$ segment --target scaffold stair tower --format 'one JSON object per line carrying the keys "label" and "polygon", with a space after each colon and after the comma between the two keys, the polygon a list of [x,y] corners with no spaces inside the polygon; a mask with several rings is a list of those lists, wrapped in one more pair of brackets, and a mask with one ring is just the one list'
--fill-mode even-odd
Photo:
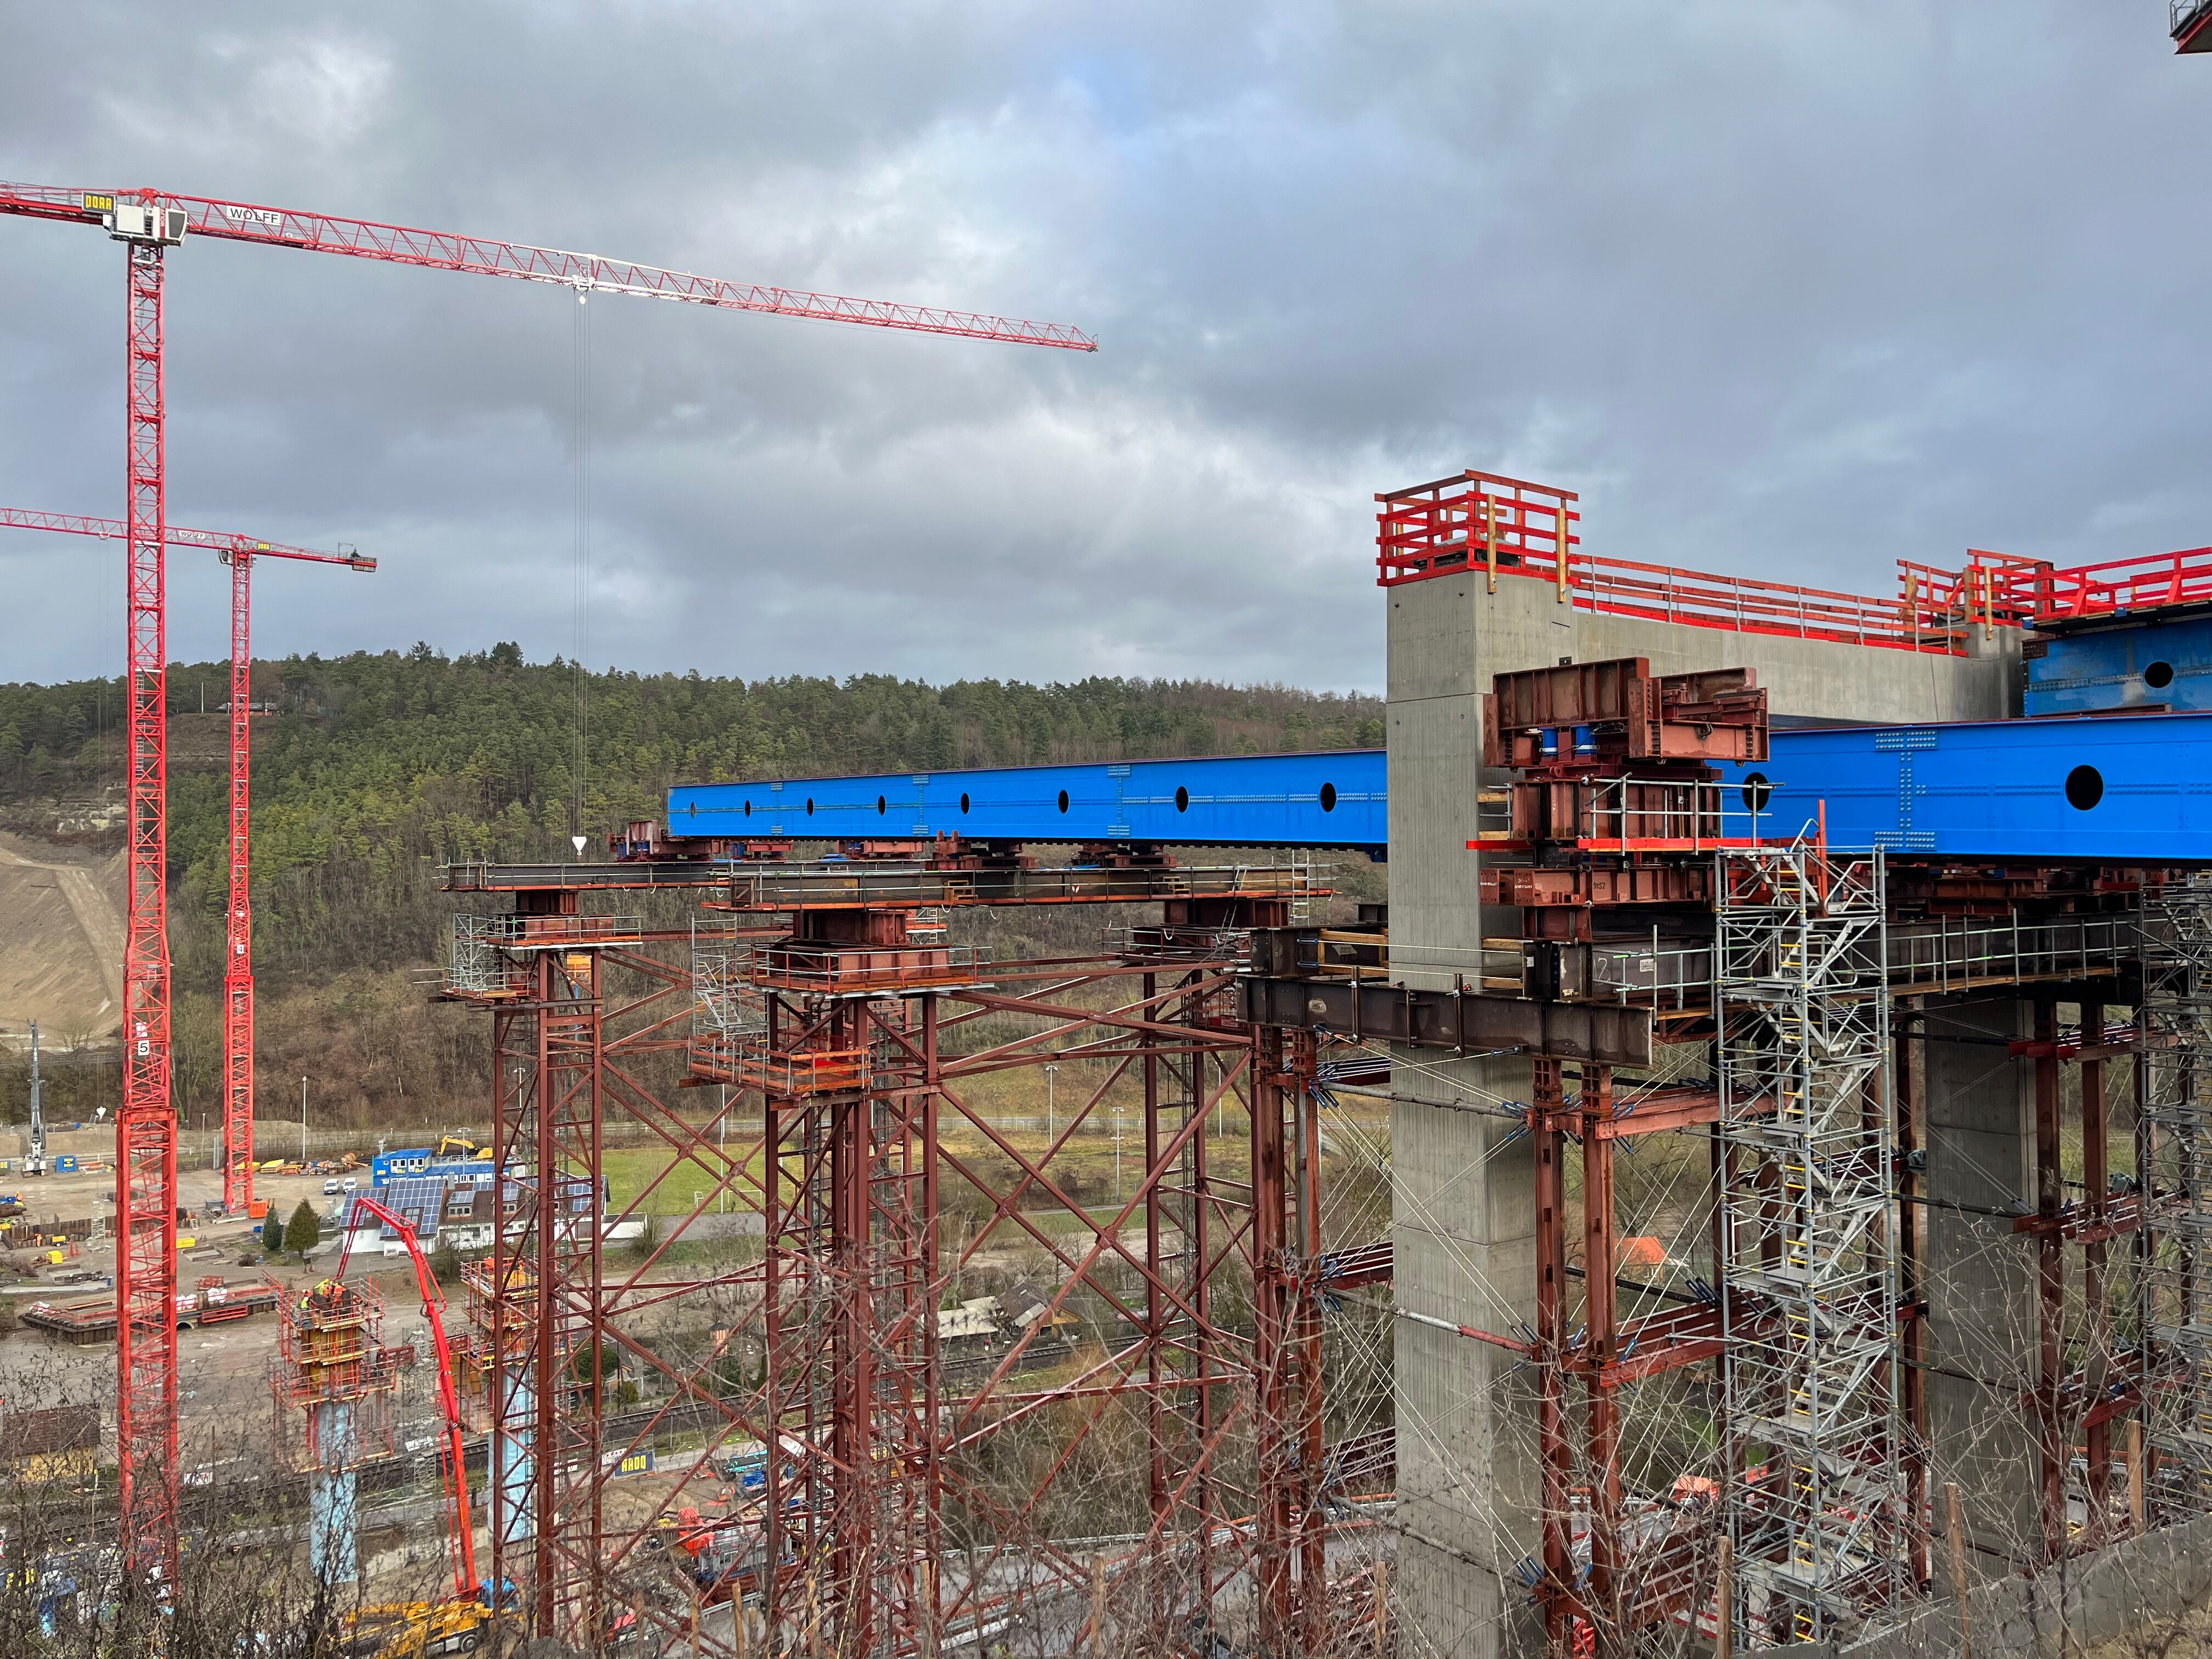
{"label": "scaffold stair tower", "polygon": [[1890,1036],[1882,854],[1831,858],[1819,842],[1802,837],[1786,844],[1726,849],[1718,854],[1715,997],[1722,1121],[1722,1281],[1727,1522],[1738,1559],[1736,1621],[1783,1644],[1825,1640],[1865,1610],[1897,1607],[1908,1592],[1909,1530],[1897,1400],[1899,1266],[1888,1215],[1893,1182],[1885,1077]]}

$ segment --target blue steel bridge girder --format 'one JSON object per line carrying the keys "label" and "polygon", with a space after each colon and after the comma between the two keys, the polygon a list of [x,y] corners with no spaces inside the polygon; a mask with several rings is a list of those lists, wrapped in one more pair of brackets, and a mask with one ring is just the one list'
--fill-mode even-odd
{"label": "blue steel bridge girder", "polygon": [[[2045,862],[2084,861],[2117,865],[2212,866],[2212,712],[2096,715],[1899,726],[1776,730],[1769,766],[1723,765],[1725,804],[1744,822],[1746,807],[1761,801],[1757,835],[1788,838],[1825,817],[1829,845],[1839,848]],[[1756,771],[1772,780],[1771,792],[1743,787]]]}
{"label": "blue steel bridge girder", "polygon": [[671,837],[902,840],[957,836],[971,842],[1313,847],[1382,853],[1388,842],[1384,750],[1341,750],[1294,754],[906,773],[729,784],[679,785],[669,790],[666,820]]}
{"label": "blue steel bridge girder", "polygon": [[[2212,866],[2212,712],[2178,712],[1901,726],[1774,728],[1768,762],[1720,766],[1723,836],[1786,839],[1816,823],[1823,805],[1832,848],[2049,862]],[[969,842],[1292,848],[1387,853],[1389,790],[1384,750],[1356,750],[675,786],[668,793],[666,825],[672,848],[693,840],[907,841],[956,836]]]}

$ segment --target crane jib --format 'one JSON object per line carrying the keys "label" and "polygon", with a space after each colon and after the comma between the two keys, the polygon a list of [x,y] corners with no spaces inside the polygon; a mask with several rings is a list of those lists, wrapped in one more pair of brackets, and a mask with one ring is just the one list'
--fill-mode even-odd
{"label": "crane jib", "polygon": [[[1097,339],[1068,325],[731,281],[598,256],[472,236],[146,190],[94,191],[0,182],[0,213],[104,223],[119,238],[179,241],[187,226],[196,234],[521,280],[556,283],[587,289],[887,329],[1091,352],[1098,349]],[[158,209],[176,216],[156,230],[140,219]]]}

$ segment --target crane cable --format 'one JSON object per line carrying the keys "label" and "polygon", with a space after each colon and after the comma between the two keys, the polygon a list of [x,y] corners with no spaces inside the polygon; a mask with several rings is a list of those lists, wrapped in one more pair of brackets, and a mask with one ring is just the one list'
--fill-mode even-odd
{"label": "crane cable", "polygon": [[589,690],[589,619],[591,476],[590,395],[591,392],[590,335],[587,287],[578,285],[574,328],[575,347],[576,454],[574,595],[572,606],[574,720],[572,774],[572,843],[580,859],[586,842],[586,770],[588,745]]}

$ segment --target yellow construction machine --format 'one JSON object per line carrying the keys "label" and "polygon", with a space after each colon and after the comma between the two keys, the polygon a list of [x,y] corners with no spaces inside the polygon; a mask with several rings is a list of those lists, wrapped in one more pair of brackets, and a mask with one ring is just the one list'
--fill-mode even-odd
{"label": "yellow construction machine", "polygon": [[486,1597],[480,1595],[438,1602],[396,1603],[364,1607],[352,1617],[343,1650],[348,1659],[434,1659],[435,1656],[473,1653],[490,1639],[493,1613]]}

